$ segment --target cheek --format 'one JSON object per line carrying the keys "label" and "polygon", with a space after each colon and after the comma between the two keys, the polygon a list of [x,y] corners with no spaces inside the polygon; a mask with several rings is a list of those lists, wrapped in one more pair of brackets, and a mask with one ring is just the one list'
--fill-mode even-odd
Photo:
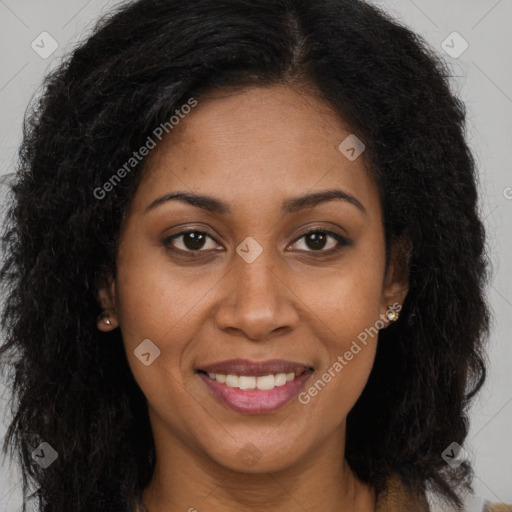
{"label": "cheek", "polygon": [[[127,246],[118,259],[118,266],[116,288],[116,299],[121,333],[128,361],[135,378],[148,399],[158,390],[180,385],[181,375],[176,369],[186,348],[187,341],[193,334],[188,330],[193,323],[194,309],[207,291],[208,284],[203,282],[196,287],[184,287],[179,275],[169,273],[168,264],[160,257],[159,261],[151,255],[157,251],[138,249],[134,246],[132,251]],[[148,351],[141,352],[141,346],[149,346],[151,364],[146,366],[137,355]]]}
{"label": "cheek", "polygon": [[305,389],[299,396],[299,402],[309,409],[311,418],[323,418],[323,429],[329,429],[343,422],[363,391],[372,369],[376,351],[380,323],[378,317],[378,302],[370,292],[371,290],[363,290],[361,286],[346,287],[346,293],[339,291],[324,308],[323,315],[319,316],[316,328],[317,338],[322,339],[321,361]]}
{"label": "cheek", "polygon": [[[182,416],[189,408],[190,396],[185,392],[186,386],[185,377],[180,368],[180,363],[188,351],[188,341],[193,336],[194,308],[208,290],[195,288],[183,293],[184,288],[181,281],[175,277],[171,279],[164,266],[139,264],[130,264],[118,265],[118,279],[119,285],[117,293],[120,315],[120,326],[127,359],[134,378],[152,409],[164,414],[177,431],[186,421]],[[146,365],[137,355],[150,351],[150,364]],[[142,346],[150,348],[141,350]]]}
{"label": "cheek", "polygon": [[152,247],[132,251],[127,246],[124,252],[127,256],[120,256],[118,263],[116,297],[118,305],[119,317],[125,343],[130,346],[146,338],[152,339],[157,345],[164,344],[167,339],[176,337],[172,332],[174,328],[179,329],[181,339],[186,339],[186,329],[193,321],[201,306],[201,301],[215,286],[216,280],[212,273],[190,280],[190,274],[195,275],[199,273],[192,268],[179,268],[171,265],[164,255],[163,250]]}
{"label": "cheek", "polygon": [[293,286],[309,308],[335,337],[332,345],[338,349],[342,349],[363,331],[372,326],[379,320],[382,299],[385,257],[383,252],[377,252],[366,251],[364,245],[350,250],[343,259],[340,264],[326,272],[325,269],[306,269],[300,273],[296,271]]}
{"label": "cheek", "polygon": [[316,325],[315,330],[317,339],[321,339],[324,356],[321,360],[319,368],[299,399],[305,406],[311,408],[312,417],[330,418],[333,423],[342,422],[361,394],[371,372],[375,356],[379,329],[384,326],[380,314],[384,265],[384,252],[366,251],[362,247],[360,251],[354,250],[333,274],[318,279],[319,273],[314,285],[304,286],[303,293],[314,314]]}

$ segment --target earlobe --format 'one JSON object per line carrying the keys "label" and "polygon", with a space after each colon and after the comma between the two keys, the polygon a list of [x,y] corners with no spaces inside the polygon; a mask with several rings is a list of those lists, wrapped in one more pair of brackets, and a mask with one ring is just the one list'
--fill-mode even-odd
{"label": "earlobe", "polygon": [[109,332],[113,330],[118,327],[117,317],[113,314],[109,314],[107,311],[103,311],[98,317],[96,321],[98,330],[105,332]]}
{"label": "earlobe", "polygon": [[404,237],[396,241],[392,247],[390,261],[386,274],[382,299],[382,313],[388,322],[395,322],[398,318],[399,314],[408,292],[409,288],[409,265],[412,252],[412,245],[408,239]]}
{"label": "earlobe", "polygon": [[99,305],[103,312],[96,318],[97,327],[101,332],[109,332],[118,327],[118,321],[116,312],[115,289],[115,282],[111,275],[106,276],[104,275],[98,279],[99,284],[96,297]]}

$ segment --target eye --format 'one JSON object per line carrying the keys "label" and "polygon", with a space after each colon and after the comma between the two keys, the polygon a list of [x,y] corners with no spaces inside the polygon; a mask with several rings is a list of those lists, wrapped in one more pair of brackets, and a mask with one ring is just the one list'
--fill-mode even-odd
{"label": "eye", "polygon": [[[308,231],[300,236],[291,247],[298,245],[298,241],[303,239],[306,246],[305,252],[314,252],[329,253],[339,251],[343,246],[350,245],[347,239],[337,233],[331,231],[318,229],[314,229]],[[331,239],[331,243],[327,244],[329,239]],[[326,251],[324,249],[328,246]]]}
{"label": "eye", "polygon": [[[196,252],[205,252],[211,250],[215,250],[217,244],[216,240],[205,232],[194,230],[190,230],[186,231],[183,231],[167,238],[163,241],[163,244],[170,249],[178,251],[191,253]],[[209,248],[207,243],[208,239],[213,242]],[[175,244],[179,239],[179,242]],[[201,249],[206,249],[202,251]]]}
{"label": "eye", "polygon": [[[217,248],[218,242],[206,232],[195,230],[187,230],[168,237],[163,241],[163,245],[175,252],[192,255],[199,252],[208,252],[218,250],[223,250]],[[344,246],[349,245],[349,241],[344,237],[332,231],[317,229],[312,229],[301,235],[290,247],[308,252],[312,252],[329,253],[338,251]],[[300,245],[298,241],[304,239],[306,250],[295,246]],[[210,241],[210,247],[208,247],[208,241]],[[328,244],[329,239],[332,241]]]}

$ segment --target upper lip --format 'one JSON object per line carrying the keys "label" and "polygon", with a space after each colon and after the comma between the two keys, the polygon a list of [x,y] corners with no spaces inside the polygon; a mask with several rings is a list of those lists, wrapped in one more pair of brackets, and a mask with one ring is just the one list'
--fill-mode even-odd
{"label": "upper lip", "polygon": [[301,363],[290,361],[275,359],[260,361],[252,361],[245,359],[231,359],[202,366],[198,369],[208,373],[225,374],[235,374],[249,376],[262,376],[271,374],[286,373],[295,373],[295,375],[300,375],[306,370],[313,369],[307,365]]}

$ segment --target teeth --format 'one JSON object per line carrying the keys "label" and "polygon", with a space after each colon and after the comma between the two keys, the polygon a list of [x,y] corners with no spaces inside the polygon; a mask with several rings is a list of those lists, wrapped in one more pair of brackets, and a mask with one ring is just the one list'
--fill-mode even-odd
{"label": "teeth", "polygon": [[239,380],[238,376],[230,374],[226,376],[226,380],[225,384],[230,387],[238,387]]}
{"label": "teeth", "polygon": [[256,387],[256,377],[254,376],[239,376],[238,379],[238,387],[243,390],[255,389]]}
{"label": "teeth", "polygon": [[276,385],[276,377],[273,375],[267,375],[265,376],[259,376],[256,380],[256,385],[257,389],[262,390],[269,390],[273,389]]}
{"label": "teeth", "polygon": [[251,390],[255,389],[264,390],[270,390],[276,387],[285,385],[286,383],[295,379],[295,373],[292,372],[288,373],[271,374],[263,376],[240,376],[231,374],[227,375],[223,374],[208,373],[208,376],[212,379],[216,380],[220,383],[225,383],[228,387],[237,388],[244,390]]}

